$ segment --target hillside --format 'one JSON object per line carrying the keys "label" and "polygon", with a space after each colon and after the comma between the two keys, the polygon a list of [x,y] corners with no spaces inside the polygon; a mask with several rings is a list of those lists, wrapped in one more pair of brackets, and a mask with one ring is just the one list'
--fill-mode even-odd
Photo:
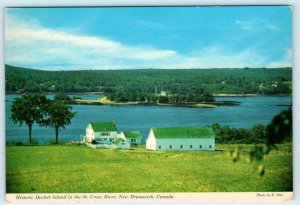
{"label": "hillside", "polygon": [[201,94],[205,93],[218,94],[263,94],[267,95],[286,94],[291,94],[292,90],[292,68],[279,68],[275,69],[261,68],[254,68],[236,69],[232,68],[220,69],[151,69],[129,70],[92,70],[70,71],[44,71],[5,65],[6,92],[15,92],[22,89],[28,92],[96,92],[115,93],[119,91],[130,93],[159,93],[163,91],[170,94]]}

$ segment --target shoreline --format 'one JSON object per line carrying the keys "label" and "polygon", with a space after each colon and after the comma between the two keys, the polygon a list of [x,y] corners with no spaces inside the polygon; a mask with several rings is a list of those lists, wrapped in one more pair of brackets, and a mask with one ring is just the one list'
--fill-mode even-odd
{"label": "shoreline", "polygon": [[216,94],[211,94],[215,97],[283,97],[292,96],[292,94],[281,94],[273,95],[257,94],[232,94],[222,93],[218,93]]}
{"label": "shoreline", "polygon": [[[270,97],[281,97],[292,96],[292,94],[277,94],[273,95],[259,94],[252,93],[244,94],[224,93],[213,93],[212,95],[215,97],[259,97],[263,96]],[[92,91],[90,92],[62,92],[64,93],[68,95],[105,95],[105,93],[103,92]],[[28,92],[28,94],[33,93],[37,93],[49,95],[54,95],[61,92]],[[18,95],[27,94],[26,92],[24,93],[20,93],[16,91],[5,91],[5,95],[13,94]]]}
{"label": "shoreline", "polygon": [[[241,102],[232,100],[217,101],[211,102],[184,103],[175,103],[173,104],[169,103],[147,102],[137,102],[139,101],[131,102],[116,102],[108,100],[104,93],[98,92],[71,92],[65,94],[70,95],[100,95],[100,98],[99,98],[95,100],[90,100],[78,99],[72,100],[65,103],[72,105],[97,105],[102,106],[100,105],[117,106],[140,106],[138,105],[147,106],[159,106],[176,107],[199,108],[215,108],[221,106],[237,106],[241,104]],[[270,97],[285,97],[292,96],[291,94],[271,95],[249,94],[235,94],[219,93],[217,94],[213,94],[214,97],[220,97],[218,98],[227,97],[233,97],[231,98],[240,97],[263,97],[261,96]],[[6,91],[5,95],[14,94],[22,95],[19,93]],[[43,92],[40,94],[45,94],[47,95],[52,94],[56,94],[56,92]]]}
{"label": "shoreline", "polygon": [[106,96],[103,97],[97,100],[73,100],[69,102],[68,103],[68,104],[77,105],[99,105],[120,106],[131,106],[133,105],[137,106],[141,105],[146,106],[159,106],[180,107],[201,108],[214,108],[220,106],[233,106],[240,105],[240,102],[234,101],[227,101],[207,102],[187,103],[173,103],[175,104],[168,103],[148,102],[137,102],[139,101],[133,102],[117,102],[111,101],[106,98]]}
{"label": "shoreline", "polygon": [[211,94],[215,97],[252,97],[263,96],[265,95],[253,94],[232,94],[222,93],[218,93],[216,94]]}
{"label": "shoreline", "polygon": [[22,93],[15,91],[5,91],[5,95],[10,95],[8,94],[12,95],[13,94],[18,95],[27,94],[36,93],[48,95],[54,95],[60,93],[64,93],[68,95],[102,95],[106,93],[102,92],[95,92],[97,91],[93,92],[29,92],[25,93],[27,92]]}

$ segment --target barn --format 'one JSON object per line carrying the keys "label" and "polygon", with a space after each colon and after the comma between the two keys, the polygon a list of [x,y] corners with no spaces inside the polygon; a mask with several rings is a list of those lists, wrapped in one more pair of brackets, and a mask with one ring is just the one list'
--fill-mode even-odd
{"label": "barn", "polygon": [[155,150],[206,150],[215,151],[215,136],[213,131],[211,127],[174,127],[172,128],[151,128],[148,137],[146,141],[146,149]]}

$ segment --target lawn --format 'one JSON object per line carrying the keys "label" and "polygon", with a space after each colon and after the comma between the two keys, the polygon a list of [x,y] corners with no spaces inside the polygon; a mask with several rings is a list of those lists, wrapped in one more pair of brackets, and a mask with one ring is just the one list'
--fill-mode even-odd
{"label": "lawn", "polygon": [[129,150],[92,149],[84,146],[72,145],[28,146],[6,146],[6,184],[7,193],[75,193],[140,192],[251,192],[280,191],[292,191],[293,178],[292,173],[292,144],[279,145],[279,150],[272,151],[264,160],[266,171],[264,176],[260,177],[253,164],[246,161],[246,150],[250,149],[251,145],[241,145],[241,158],[237,163],[233,163],[228,151],[238,145],[217,145],[217,149],[222,151],[211,152],[207,151],[190,151],[186,152],[174,151],[149,151],[142,148],[136,148]]}

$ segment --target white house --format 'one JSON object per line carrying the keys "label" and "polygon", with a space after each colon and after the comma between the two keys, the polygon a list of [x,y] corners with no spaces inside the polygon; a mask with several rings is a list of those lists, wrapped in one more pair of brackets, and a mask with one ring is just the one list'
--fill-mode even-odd
{"label": "white house", "polygon": [[124,131],[119,134],[118,134],[116,139],[114,143],[115,147],[121,149],[128,149],[132,146],[136,145],[141,144],[141,139],[142,137],[140,132],[138,131]]}
{"label": "white house", "polygon": [[117,136],[117,130],[116,126],[114,122],[90,122],[87,127],[86,130],[86,132],[85,141],[89,143],[96,142],[102,144],[110,144],[116,140]]}
{"label": "white house", "polygon": [[167,95],[166,91],[161,91],[160,95],[163,96],[167,96]]}
{"label": "white house", "polygon": [[127,142],[131,145],[136,145],[141,144],[142,135],[141,134],[139,131],[125,131],[121,132],[118,136],[118,137],[126,140],[126,142]]}
{"label": "white house", "polygon": [[118,147],[116,148],[125,149],[129,149],[132,145],[136,145],[141,144],[141,139],[142,137],[140,132],[138,131],[124,131],[117,135],[117,138],[114,144]]}
{"label": "white house", "polygon": [[126,139],[124,135],[118,134],[116,139],[114,143],[114,148],[125,149],[129,149],[130,147],[130,142],[127,140]]}
{"label": "white house", "polygon": [[123,149],[128,149],[133,145],[140,144],[141,142],[141,135],[139,131],[124,131],[119,134],[117,134],[117,130],[116,126],[114,122],[90,122],[86,128],[86,135],[84,138],[86,143],[87,141],[87,146],[94,148],[100,148],[102,147],[116,149],[116,148]]}
{"label": "white house", "polygon": [[119,134],[118,134],[116,139],[114,143],[115,147],[121,149],[129,149],[131,146],[141,144],[141,139],[142,137],[140,132],[138,131],[124,131]]}
{"label": "white house", "polygon": [[208,150],[215,151],[215,136],[213,131],[211,127],[176,127],[174,128],[151,128],[150,132],[146,141],[146,148],[153,150]]}

